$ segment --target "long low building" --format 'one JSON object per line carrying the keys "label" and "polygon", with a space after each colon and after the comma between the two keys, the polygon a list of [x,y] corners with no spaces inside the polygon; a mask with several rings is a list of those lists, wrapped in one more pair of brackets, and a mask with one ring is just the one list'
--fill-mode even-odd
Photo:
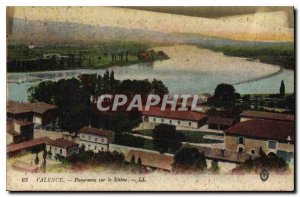
{"label": "long low building", "polygon": [[246,111],[240,114],[240,120],[241,122],[249,120],[257,119],[266,120],[286,121],[290,122],[294,122],[294,115],[288,114],[274,113],[270,112],[252,111]]}
{"label": "long low building", "polygon": [[285,158],[289,162],[294,156],[294,134],[295,130],[293,122],[284,121],[264,120],[255,119],[237,123],[225,131],[225,149],[230,151],[234,151],[242,154],[259,155],[260,148],[267,154],[274,153]]}
{"label": "long low building", "polygon": [[175,110],[177,111],[171,111],[171,109],[167,108],[163,112],[160,107],[151,107],[149,111],[143,111],[142,114],[143,122],[157,123],[160,124],[168,124],[176,126],[188,127],[193,128],[198,128],[206,124],[207,119],[207,115],[194,111],[181,111]]}

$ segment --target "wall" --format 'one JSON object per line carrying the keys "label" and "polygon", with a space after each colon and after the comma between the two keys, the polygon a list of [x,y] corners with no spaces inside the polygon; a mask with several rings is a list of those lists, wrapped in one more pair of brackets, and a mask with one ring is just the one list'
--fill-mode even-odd
{"label": "wall", "polygon": [[[148,120],[150,123],[167,124],[176,126],[180,126],[194,128],[198,128],[198,122],[192,121],[180,120],[165,118],[158,117],[148,116]],[[145,117],[143,115],[143,121]]]}
{"label": "wall", "polygon": [[[49,145],[46,145],[46,150],[52,152],[52,159],[55,158],[56,153],[57,154],[61,155],[65,157],[67,156],[67,152],[66,149],[53,146]],[[62,150],[62,154],[60,154],[60,150]]]}

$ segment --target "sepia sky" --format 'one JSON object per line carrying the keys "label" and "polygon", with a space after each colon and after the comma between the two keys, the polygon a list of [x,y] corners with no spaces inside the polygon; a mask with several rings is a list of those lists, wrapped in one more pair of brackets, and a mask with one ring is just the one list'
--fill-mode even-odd
{"label": "sepia sky", "polygon": [[156,31],[166,33],[187,33],[235,40],[258,41],[288,41],[293,42],[294,38],[293,19],[293,7],[132,7],[129,9],[125,7],[13,7],[7,8],[7,16],[21,19],[48,22],[46,21],[68,22],[91,25],[101,27],[117,27],[129,29],[138,29]]}

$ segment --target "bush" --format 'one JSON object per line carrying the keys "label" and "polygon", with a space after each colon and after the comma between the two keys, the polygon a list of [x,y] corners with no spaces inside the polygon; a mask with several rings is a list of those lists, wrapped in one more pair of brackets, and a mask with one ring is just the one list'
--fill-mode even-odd
{"label": "bush", "polygon": [[174,159],[174,165],[173,163],[174,170],[181,171],[186,171],[190,170],[195,171],[204,171],[207,167],[206,159],[204,153],[200,153],[197,148],[184,147],[180,149],[180,151],[175,154]]}

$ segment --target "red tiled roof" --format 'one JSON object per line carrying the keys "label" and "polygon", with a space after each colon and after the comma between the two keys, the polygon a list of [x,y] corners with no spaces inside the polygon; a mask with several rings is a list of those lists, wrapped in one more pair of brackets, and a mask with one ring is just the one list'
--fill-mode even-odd
{"label": "red tiled roof", "polygon": [[51,140],[47,137],[42,137],[44,138],[39,138],[31,140],[16,144],[12,144],[8,145],[6,151],[8,152],[6,153],[13,152],[29,148],[37,145],[44,144],[45,144]]}
{"label": "red tiled roof", "polygon": [[103,136],[107,136],[113,133],[113,132],[109,130],[101,129],[90,127],[84,127],[79,130],[80,133],[84,133],[96,135]]}
{"label": "red tiled roof", "polygon": [[125,159],[129,163],[134,155],[135,161],[137,164],[139,157],[141,160],[142,165],[143,165],[160,169],[168,170],[170,171],[172,170],[173,156],[166,155],[164,154],[154,153],[143,151],[131,150],[127,155]]}
{"label": "red tiled roof", "polygon": [[294,124],[293,122],[281,121],[268,120],[252,119],[254,120],[250,120],[238,123],[226,130],[225,131],[226,134],[232,134],[237,135],[248,136],[256,138],[262,138],[272,140],[287,141],[289,135],[291,139],[291,141],[294,141]]}
{"label": "red tiled roof", "polygon": [[57,106],[49,104],[43,102],[29,103],[20,103],[12,101],[8,101],[7,104],[7,112],[10,113],[14,114],[27,113],[33,112],[35,113],[42,114],[51,109],[53,109],[57,108]]}
{"label": "red tiled roof", "polygon": [[234,123],[234,119],[221,117],[214,117],[210,116],[209,118],[208,116],[207,124],[218,124],[223,125],[230,126]]}
{"label": "red tiled roof", "polygon": [[259,118],[264,119],[279,120],[290,121],[294,121],[294,115],[286,114],[275,113],[267,112],[251,111],[246,111],[240,114],[241,117],[246,117]]}
{"label": "red tiled roof", "polygon": [[75,146],[79,145],[78,144],[74,142],[61,138],[59,138],[55,140],[51,140],[46,144],[53,146],[63,148],[67,148]]}
{"label": "red tiled roof", "polygon": [[166,108],[165,111],[162,111],[160,107],[152,107],[148,110],[150,111],[143,111],[142,114],[146,116],[150,116],[166,118],[182,120],[197,121],[207,117],[205,114],[193,111],[177,111],[179,110],[173,111],[172,112],[170,108]]}

